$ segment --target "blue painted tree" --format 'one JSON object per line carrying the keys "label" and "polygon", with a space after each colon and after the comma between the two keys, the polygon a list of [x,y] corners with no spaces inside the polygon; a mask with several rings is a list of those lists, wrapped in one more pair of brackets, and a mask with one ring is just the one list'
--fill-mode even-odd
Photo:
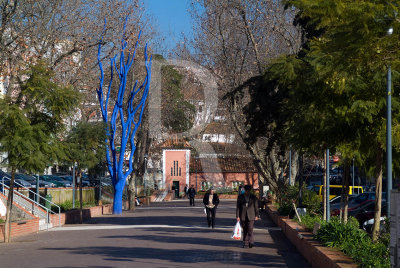
{"label": "blue painted tree", "polygon": [[[118,61],[117,58],[118,54],[110,59],[110,78],[106,95],[103,93],[104,73],[103,66],[101,60],[101,49],[103,42],[104,31],[99,43],[98,50],[98,64],[101,73],[100,78],[100,85],[97,92],[103,120],[107,127],[106,152],[106,157],[108,169],[113,182],[114,191],[113,214],[122,214],[122,199],[123,191],[127,178],[133,170],[132,162],[136,147],[134,142],[135,136],[141,121],[147,98],[149,89],[151,73],[151,56],[148,60],[147,49],[147,43],[144,50],[144,54],[146,75],[140,87],[137,80],[130,91],[127,103],[124,103],[124,98],[127,86],[127,81],[128,73],[134,62],[137,48],[141,33],[139,33],[138,40],[135,45],[133,53],[130,48],[127,52],[127,43],[125,39],[126,20],[124,25],[124,29],[121,41],[121,48]],[[109,109],[111,91],[113,80],[114,70],[117,74],[119,86],[113,109]],[[128,164],[124,158],[126,150],[129,154]],[[127,53],[127,57],[125,59],[125,53]],[[111,115],[109,119],[109,111]]]}

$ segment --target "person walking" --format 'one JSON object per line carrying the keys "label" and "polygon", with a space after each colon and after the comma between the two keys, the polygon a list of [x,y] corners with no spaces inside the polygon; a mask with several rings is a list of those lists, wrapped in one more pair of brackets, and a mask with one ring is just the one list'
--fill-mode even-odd
{"label": "person walking", "polygon": [[191,186],[188,191],[188,195],[190,200],[190,206],[195,206],[195,202],[196,190],[194,189],[194,185],[191,185]]}
{"label": "person walking", "polygon": [[215,224],[216,210],[219,203],[219,198],[217,194],[214,190],[213,187],[211,187],[204,196],[203,200],[203,204],[205,205],[207,217],[208,227],[210,227],[214,228],[215,226]]}
{"label": "person walking", "polygon": [[244,241],[243,248],[252,248],[254,245],[254,237],[253,235],[254,221],[259,219],[258,200],[255,195],[250,193],[251,187],[250,185],[245,185],[244,188],[245,192],[243,195],[239,195],[237,201],[236,215],[237,221],[239,221],[243,230],[243,243]]}
{"label": "person walking", "polygon": [[188,185],[186,184],[185,188],[184,186],[184,191],[185,197],[188,197]]}

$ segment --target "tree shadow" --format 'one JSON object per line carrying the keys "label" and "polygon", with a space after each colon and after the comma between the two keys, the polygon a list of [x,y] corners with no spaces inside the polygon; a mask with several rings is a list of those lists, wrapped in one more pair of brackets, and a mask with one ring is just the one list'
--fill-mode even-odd
{"label": "tree shadow", "polygon": [[[93,218],[84,224],[113,225],[155,225],[153,224],[162,225],[189,226],[202,226],[207,227],[207,221],[206,216],[177,216],[172,215],[168,216],[139,216],[131,217],[117,216],[101,217]],[[231,218],[218,218],[217,214],[216,221],[216,227],[225,226],[234,228],[235,223],[236,225],[236,220]]]}
{"label": "tree shadow", "polygon": [[[105,236],[99,238],[118,239],[123,239],[121,238],[130,239],[135,239],[147,241],[151,241],[165,243],[190,244],[210,246],[215,247],[213,246],[222,247],[230,247],[234,246],[241,247],[242,245],[242,241],[238,241],[230,239],[228,235],[225,239],[221,239],[207,238],[187,236],[183,237],[155,235],[136,235],[130,236],[118,235],[116,236]],[[264,247],[275,248],[274,244],[268,243],[257,242],[256,244],[257,248]],[[154,228],[149,230],[152,232],[159,230]]]}
{"label": "tree shadow", "polygon": [[59,248],[43,248],[40,250],[50,250],[69,251],[70,254],[96,255],[103,256],[105,261],[106,260],[125,262],[131,262],[137,259],[154,259],[172,262],[173,263],[186,264],[203,263],[207,266],[207,263],[215,263],[250,266],[255,266],[264,267],[268,264],[269,267],[286,267],[286,264],[280,256],[252,253],[249,251],[239,251],[227,250],[221,251],[215,250],[193,249],[168,249],[137,247],[105,247],[95,247]]}

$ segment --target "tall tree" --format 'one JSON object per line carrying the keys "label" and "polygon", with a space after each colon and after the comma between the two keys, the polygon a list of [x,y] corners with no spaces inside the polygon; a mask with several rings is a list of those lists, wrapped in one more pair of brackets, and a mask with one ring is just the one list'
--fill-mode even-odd
{"label": "tall tree", "polygon": [[64,126],[64,120],[68,113],[72,111],[78,102],[78,93],[69,87],[61,87],[53,82],[51,80],[54,74],[42,61],[36,65],[32,66],[29,71],[24,73],[28,78],[22,85],[20,92],[13,98],[7,96],[0,100],[0,151],[7,154],[8,165],[11,170],[11,180],[7,203],[7,209],[5,233],[5,243],[10,241],[11,224],[10,223],[12,208],[14,181],[17,169],[21,168],[30,172],[41,172],[45,169],[46,165],[51,163],[63,154],[59,146],[58,135]]}
{"label": "tall tree", "polygon": [[103,123],[79,122],[76,126],[71,129],[65,140],[65,150],[68,161],[70,165],[77,165],[76,173],[80,179],[79,187],[80,205],[80,224],[83,220],[82,215],[82,206],[83,202],[82,197],[82,177],[81,175],[82,169],[89,169],[103,162],[105,158],[105,142],[106,137],[105,132],[105,126]]}
{"label": "tall tree", "polygon": [[238,94],[229,94],[225,100],[220,99],[222,105],[226,107],[226,114],[241,140],[245,143],[247,148],[254,159],[263,183],[267,183],[276,189],[282,160],[279,156],[280,147],[275,145],[267,152],[267,137],[261,137],[252,142],[248,138],[248,127],[245,123],[246,119],[243,115],[244,106],[249,102],[249,96],[246,87],[242,92],[234,91],[250,78],[262,75],[265,67],[272,59],[283,53],[295,53],[300,48],[301,42],[299,29],[293,25],[294,14],[292,10],[286,10],[280,1],[266,0],[248,1],[227,1],[200,0],[193,2],[192,15],[195,22],[195,35],[192,42],[187,42],[178,48],[180,57],[194,61],[210,70],[215,76],[220,92],[219,96],[223,96],[229,93],[237,92]]}
{"label": "tall tree", "polygon": [[[299,121],[310,125],[312,129],[320,130],[315,140],[322,144],[332,145],[342,152],[345,162],[354,157],[359,157],[360,163],[369,162],[368,158],[375,159],[377,194],[375,210],[375,221],[372,240],[377,241],[380,220],[383,165],[385,146],[386,100],[386,74],[389,63],[395,70],[399,65],[399,58],[400,54],[398,50],[399,30],[399,22],[397,18],[399,7],[394,2],[382,1],[348,1],[340,0],[322,1],[294,0],[286,2],[297,9],[300,20],[308,27],[312,27],[321,33],[319,37],[310,39],[301,59],[291,59],[297,66],[296,71],[290,72],[296,76],[304,72],[304,67],[308,67],[311,73],[309,82],[314,83],[308,88],[300,87],[297,79],[288,79],[294,87],[294,95],[293,104],[299,102],[301,96],[305,97],[304,104],[312,108],[305,111],[315,114],[319,114],[318,120],[313,121],[308,119]],[[393,95],[394,126],[398,125],[399,102],[398,97]],[[397,73],[393,73],[393,80],[396,86],[399,82]],[[390,26],[394,28],[393,35],[386,35]],[[397,145],[400,141],[395,139],[393,143]],[[304,112],[297,115],[304,118]],[[399,135],[395,131],[394,138]],[[296,122],[292,120],[294,127]],[[297,134],[299,140],[301,135]]]}
{"label": "tall tree", "polygon": [[[109,143],[106,147],[106,157],[109,171],[114,188],[113,214],[122,214],[122,196],[127,177],[133,172],[133,159],[136,148],[135,143],[135,136],[140,126],[149,90],[151,73],[151,56],[148,60],[146,44],[144,52],[146,75],[140,87],[137,80],[133,87],[129,92],[129,98],[124,104],[124,100],[127,84],[127,80],[129,71],[135,59],[135,54],[139,42],[138,40],[131,54],[131,49],[127,50],[127,43],[125,39],[125,32],[127,20],[125,21],[124,30],[121,41],[121,48],[118,61],[116,55],[110,59],[110,78],[108,84],[108,90],[103,92],[104,72],[102,63],[101,52],[102,42],[100,42],[98,49],[98,63],[100,70],[100,84],[97,92],[103,120],[107,127],[106,135]],[[113,73],[115,70],[119,80],[119,84],[114,106],[109,110],[109,105],[113,80]],[[126,162],[125,152],[129,155]],[[129,52],[127,58],[125,58],[125,52]],[[108,116],[112,108],[111,118]],[[116,148],[120,145],[118,150]],[[138,38],[140,38],[140,32]]]}

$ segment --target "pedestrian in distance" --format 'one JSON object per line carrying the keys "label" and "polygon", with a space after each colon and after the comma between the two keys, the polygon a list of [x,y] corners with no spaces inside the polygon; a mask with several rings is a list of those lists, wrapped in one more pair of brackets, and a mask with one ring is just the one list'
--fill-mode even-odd
{"label": "pedestrian in distance", "polygon": [[188,197],[188,185],[186,184],[185,188],[184,186],[184,191],[185,197]]}
{"label": "pedestrian in distance", "polygon": [[254,245],[254,237],[253,235],[254,221],[259,220],[258,200],[256,196],[250,192],[252,187],[249,185],[245,185],[244,188],[245,192],[243,195],[239,195],[237,201],[236,215],[237,221],[239,221],[243,230],[243,248],[252,248]]}
{"label": "pedestrian in distance", "polygon": [[211,187],[204,196],[203,201],[203,203],[205,206],[207,217],[208,227],[210,227],[214,228],[215,226],[216,210],[219,203],[219,198],[217,194],[214,190],[213,187]]}
{"label": "pedestrian in distance", "polygon": [[240,184],[238,190],[238,195],[240,195],[244,194],[244,189],[242,184]]}
{"label": "pedestrian in distance", "polygon": [[196,190],[194,189],[194,185],[191,185],[191,186],[188,191],[188,195],[190,200],[190,206],[195,206],[195,202]]}

